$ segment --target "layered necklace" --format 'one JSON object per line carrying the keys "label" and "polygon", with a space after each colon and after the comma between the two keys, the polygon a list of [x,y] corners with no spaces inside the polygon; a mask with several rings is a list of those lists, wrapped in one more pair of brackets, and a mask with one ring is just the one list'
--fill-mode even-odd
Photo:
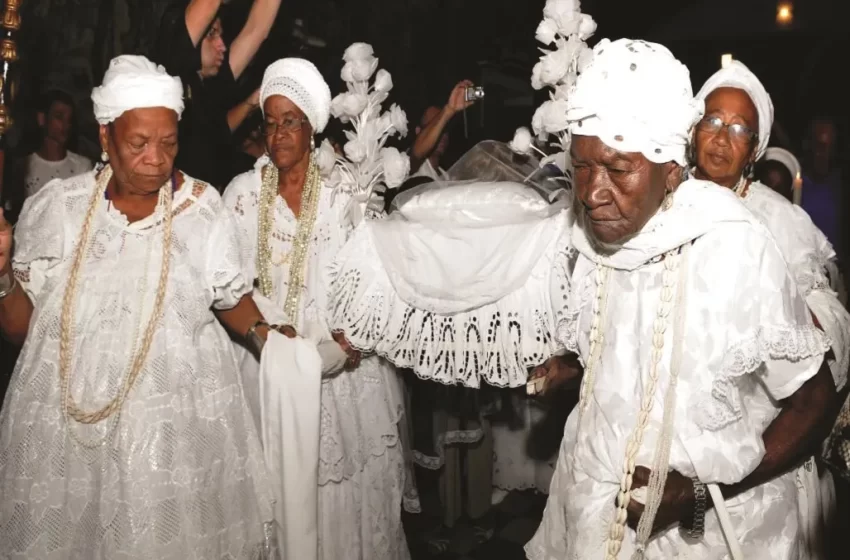
{"label": "layered necklace", "polygon": [[[311,153],[301,199],[301,210],[297,219],[297,230],[292,242],[292,249],[287,257],[279,263],[290,262],[288,288],[284,304],[284,311],[289,322],[294,325],[298,324],[299,306],[306,269],[309,248],[318,211],[321,183],[320,173],[314,155]],[[272,232],[274,227],[274,212],[275,202],[279,192],[279,169],[270,161],[263,169],[259,202],[257,267],[258,285],[260,292],[269,299],[274,299],[274,286],[271,271],[273,263],[271,243]]]}
{"label": "layered necklace", "polygon": [[[83,410],[75,401],[71,392],[73,353],[75,347],[76,311],[77,293],[86,256],[91,252],[91,232],[100,201],[105,195],[108,184],[113,174],[111,166],[106,165],[98,176],[75,252],[62,304],[60,332],[60,363],[59,372],[61,385],[63,414],[70,428],[72,419],[79,423],[92,425],[112,417],[114,422],[101,441],[82,441],[69,431],[77,442],[87,448],[97,447],[111,435],[126,399],[142,371],[159,321],[162,317],[170,265],[173,214],[171,209],[173,181],[160,188],[155,215],[163,222],[162,235],[162,255],[158,285],[153,308],[140,340],[142,317],[144,305],[140,309],[136,322],[130,362],[118,392],[109,402],[98,410],[90,411]],[[147,283],[153,240],[148,242],[147,257],[142,285],[139,291],[144,302],[147,290]]]}

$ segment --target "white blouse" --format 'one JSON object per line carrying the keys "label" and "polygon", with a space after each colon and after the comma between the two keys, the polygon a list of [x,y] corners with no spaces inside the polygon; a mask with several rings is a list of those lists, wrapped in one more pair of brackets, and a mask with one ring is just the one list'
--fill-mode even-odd
{"label": "white blouse", "polygon": [[[597,281],[595,260],[610,268],[602,322],[603,342],[594,385],[589,390],[584,415],[576,408],[569,417],[543,523],[526,549],[533,560],[603,559],[629,440],[649,381],[654,326],[662,291],[665,252],[690,244],[676,275],[674,306],[667,320],[656,392],[636,464],[651,467],[660,433],[674,347],[682,345],[674,414],[670,468],[706,483],[736,483],[758,467],[764,455],[763,432],[780,411],[777,402],[790,396],[819,370],[828,343],[816,327],[779,250],[767,231],[748,214],[734,195],[711,184],[691,180],[678,188],[673,208],[654,217],[639,236],[614,255],[595,252],[578,224],[572,233],[580,254],[574,268],[569,312],[561,330],[564,344],[588,363]],[[798,531],[795,476],[792,472],[726,502],[747,559],[795,559]],[[646,558],[658,560],[679,557],[720,560],[728,551],[714,513],[707,514],[705,538],[695,545],[684,541],[675,527],[649,541]],[[627,527],[621,558],[629,558],[634,548],[636,533]]]}
{"label": "white blouse", "polygon": [[[126,558],[247,557],[264,541],[263,522],[273,519],[260,443],[241,390],[238,370],[227,334],[212,311],[233,307],[251,288],[242,272],[236,226],[214,189],[188,178],[174,195],[171,258],[163,312],[142,370],[121,411],[99,424],[85,425],[63,419],[59,371],[60,321],[69,272],[85,215],[96,185],[93,171],[64,181],[54,181],[26,202],[17,230],[13,267],[34,306],[28,337],[16,367],[0,418],[0,539],[5,553],[33,558]],[[97,410],[117,395],[131,363],[131,356],[153,306],[162,259],[162,224],[157,214],[132,224],[104,199],[99,203],[90,234],[91,243],[79,278],[74,327],[70,391],[82,410]],[[104,441],[87,450],[79,442]]]}

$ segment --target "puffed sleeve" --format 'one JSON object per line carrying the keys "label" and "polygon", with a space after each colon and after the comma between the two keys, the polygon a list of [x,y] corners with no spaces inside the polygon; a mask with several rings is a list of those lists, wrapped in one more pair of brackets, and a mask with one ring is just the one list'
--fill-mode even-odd
{"label": "puffed sleeve", "polygon": [[215,209],[215,217],[209,232],[209,238],[206,244],[205,269],[206,283],[212,295],[213,308],[226,310],[234,307],[242,297],[251,292],[253,284],[244,271],[243,252],[241,241],[236,222],[231,212],[224,205],[219,203]]}
{"label": "puffed sleeve", "polygon": [[16,279],[20,282],[33,304],[37,306],[40,295],[48,279],[55,273],[66,254],[65,241],[64,190],[62,180],[55,180],[50,182],[36,194],[26,199],[18,222],[15,228],[12,264]]}

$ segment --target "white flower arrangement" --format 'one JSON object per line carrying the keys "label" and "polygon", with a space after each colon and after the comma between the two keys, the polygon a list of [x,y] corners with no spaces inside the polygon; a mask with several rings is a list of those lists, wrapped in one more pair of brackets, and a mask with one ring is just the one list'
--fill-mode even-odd
{"label": "white flower arrangement", "polygon": [[543,13],[544,17],[536,31],[536,40],[547,46],[554,45],[554,50],[541,49],[543,55],[532,71],[531,83],[534,89],[551,88],[550,99],[542,104],[533,115],[531,126],[537,141],[544,144],[552,135],[558,139],[551,144],[559,148],[560,153],[548,157],[536,146],[529,130],[525,127],[519,128],[509,146],[517,153],[527,155],[533,150],[544,156],[541,166],[554,161],[560,164],[569,148],[570,140],[566,115],[566,100],[576,81],[578,75],[589,63],[592,53],[586,42],[596,30],[596,24],[591,16],[580,12],[580,0],[547,0]]}
{"label": "white flower arrangement", "polygon": [[344,156],[338,156],[326,139],[319,148],[316,161],[326,180],[327,186],[353,197],[347,213],[349,219],[356,224],[368,210],[379,213],[382,208],[381,195],[387,189],[397,188],[407,179],[410,169],[409,157],[395,148],[384,146],[392,136],[405,137],[408,131],[407,114],[395,103],[386,111],[382,111],[382,104],[386,101],[394,85],[390,73],[383,69],[378,70],[378,61],[371,46],[365,43],[353,43],[345,52],[341,76],[348,89],[334,98],[331,105],[331,114],[345,124],[351,123],[353,130],[345,130],[347,141],[343,148]]}

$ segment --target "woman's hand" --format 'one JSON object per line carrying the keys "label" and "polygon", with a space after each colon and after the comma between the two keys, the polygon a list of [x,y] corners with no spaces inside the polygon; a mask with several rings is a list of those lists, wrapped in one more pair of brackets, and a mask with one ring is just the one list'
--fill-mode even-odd
{"label": "woman's hand", "polygon": [[287,337],[288,338],[292,339],[297,337],[297,331],[293,326],[289,325],[279,325],[274,327],[277,332]]}
{"label": "woman's hand", "polygon": [[527,385],[528,394],[533,396],[538,395],[544,395],[560,387],[570,384],[577,384],[583,374],[583,370],[575,354],[570,353],[560,356],[553,356],[543,364],[534,369],[529,376],[529,381]]}
{"label": "woman's hand", "polygon": [[11,255],[13,235],[13,230],[11,225],[6,220],[2,209],[0,209],[0,274],[3,274],[9,270],[11,266]]}
{"label": "woman's hand", "polygon": [[348,359],[345,365],[345,370],[352,370],[358,368],[361,358],[361,353],[352,346],[347,340],[342,332],[334,332],[332,335],[333,339],[338,343],[343,350],[348,355]]}
{"label": "woman's hand", "polygon": [[[678,524],[684,520],[690,519],[694,512],[695,504],[693,481],[689,478],[675,471],[670,471],[667,477],[660,505],[652,529],[652,534]],[[632,498],[627,509],[629,526],[636,531],[645,506]],[[651,471],[645,467],[637,466],[633,476],[632,491],[648,485]]]}

